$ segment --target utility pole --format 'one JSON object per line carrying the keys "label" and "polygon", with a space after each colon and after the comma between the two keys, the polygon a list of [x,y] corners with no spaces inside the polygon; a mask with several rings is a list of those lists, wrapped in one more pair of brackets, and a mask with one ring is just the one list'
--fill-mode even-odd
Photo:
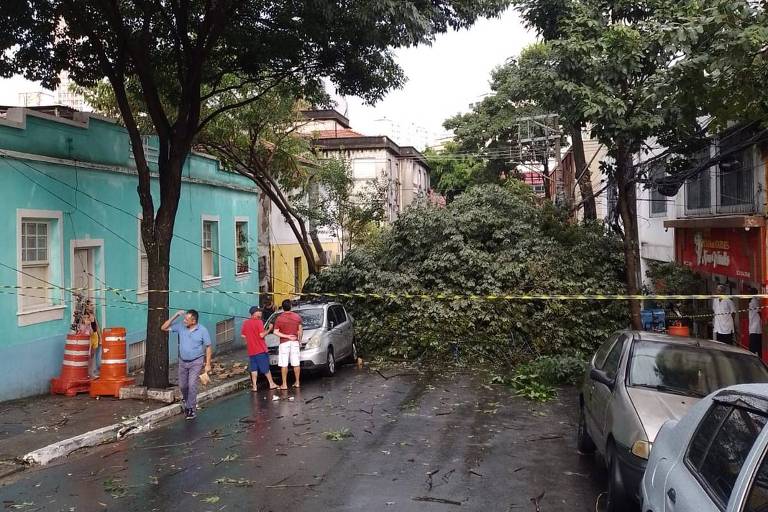
{"label": "utility pole", "polygon": [[[566,183],[573,182],[573,168],[564,169],[561,152],[561,140],[563,135],[559,123],[559,116],[555,114],[543,114],[534,116],[521,117],[513,120],[518,129],[518,142],[521,147],[521,158],[523,154],[522,148],[526,146],[530,147],[535,159],[536,153],[536,146],[540,143],[544,144],[543,153],[541,162],[545,184],[545,196],[558,202],[563,203],[569,208],[575,200]],[[550,150],[554,148],[554,153],[556,164],[554,171],[550,173],[549,166]]]}

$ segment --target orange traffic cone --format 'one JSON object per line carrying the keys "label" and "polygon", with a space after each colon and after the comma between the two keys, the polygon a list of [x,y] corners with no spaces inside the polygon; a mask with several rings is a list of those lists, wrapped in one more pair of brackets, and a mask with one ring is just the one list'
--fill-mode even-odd
{"label": "orange traffic cone", "polygon": [[64,394],[67,396],[74,396],[78,393],[88,392],[90,385],[88,374],[89,356],[90,336],[82,334],[68,334],[66,340],[64,355],[61,373],[58,378],[51,379],[51,394]]}
{"label": "orange traffic cone", "polygon": [[136,380],[127,377],[126,331],[123,327],[103,328],[102,335],[102,355],[100,377],[90,382],[90,395],[94,397],[105,395],[119,396],[120,388],[133,384]]}

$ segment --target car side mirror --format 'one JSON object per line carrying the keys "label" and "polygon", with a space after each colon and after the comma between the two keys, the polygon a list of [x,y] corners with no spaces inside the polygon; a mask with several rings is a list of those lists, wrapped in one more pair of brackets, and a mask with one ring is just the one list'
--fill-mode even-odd
{"label": "car side mirror", "polygon": [[590,379],[603,384],[607,386],[608,388],[613,389],[615,383],[614,379],[611,379],[605,372],[600,370],[596,368],[592,368],[590,372]]}

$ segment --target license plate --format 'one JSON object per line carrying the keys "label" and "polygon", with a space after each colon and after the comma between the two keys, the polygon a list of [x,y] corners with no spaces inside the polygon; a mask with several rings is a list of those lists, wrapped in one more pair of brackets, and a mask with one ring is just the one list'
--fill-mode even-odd
{"label": "license plate", "polygon": [[269,358],[269,361],[271,366],[275,366],[278,365],[278,356],[273,356],[272,354]]}

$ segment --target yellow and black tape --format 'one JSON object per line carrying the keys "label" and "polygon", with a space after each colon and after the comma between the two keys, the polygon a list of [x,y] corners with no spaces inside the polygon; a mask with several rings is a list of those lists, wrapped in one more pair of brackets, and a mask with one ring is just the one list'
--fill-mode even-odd
{"label": "yellow and black tape", "polygon": [[424,300],[459,300],[482,301],[624,301],[639,300],[662,301],[697,300],[710,300],[718,298],[745,299],[768,299],[768,294],[740,294],[734,295],[712,294],[672,294],[668,295],[658,294],[653,295],[597,294],[550,294],[528,293],[490,294],[485,295],[460,293],[411,293],[407,292],[397,293],[353,292],[262,292],[254,290],[223,290],[211,288],[199,290],[142,290],[134,288],[116,288],[112,287],[92,288],[72,288],[53,286],[0,285],[0,289],[27,290],[59,290],[71,293],[98,292],[129,293],[208,294],[243,295],[287,295],[305,298],[411,299]]}

